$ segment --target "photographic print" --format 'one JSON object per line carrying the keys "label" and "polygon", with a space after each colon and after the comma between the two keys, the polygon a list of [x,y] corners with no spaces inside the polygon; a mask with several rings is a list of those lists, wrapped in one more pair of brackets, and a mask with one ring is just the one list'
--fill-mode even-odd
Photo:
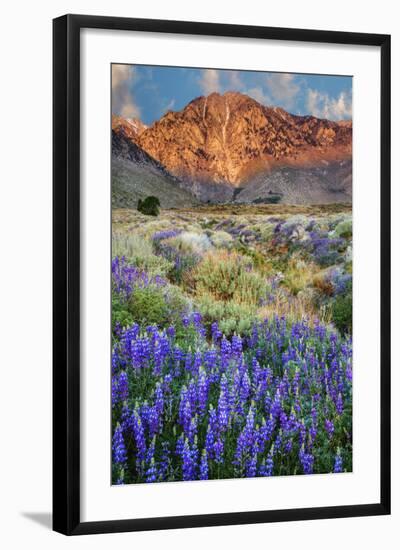
{"label": "photographic print", "polygon": [[352,472],[352,76],[239,71],[222,69],[111,64],[111,130],[112,256],[111,260],[112,326],[111,374],[112,416],[112,485],[337,473]]}

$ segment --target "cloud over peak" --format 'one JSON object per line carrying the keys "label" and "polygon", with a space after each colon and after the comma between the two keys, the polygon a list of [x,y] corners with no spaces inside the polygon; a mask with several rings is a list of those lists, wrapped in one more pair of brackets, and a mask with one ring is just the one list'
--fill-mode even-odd
{"label": "cloud over peak", "polygon": [[126,118],[140,118],[140,109],[135,103],[131,87],[135,80],[135,67],[130,65],[122,65],[112,64],[112,109],[114,114],[120,115]]}
{"label": "cloud over peak", "polygon": [[348,119],[352,117],[352,95],[346,92],[342,92],[336,97],[330,97],[327,93],[323,93],[313,89],[309,89],[307,96],[307,107],[311,115],[313,115],[319,118],[324,118],[334,120]]}
{"label": "cloud over peak", "polygon": [[204,94],[208,95],[214,92],[221,92],[221,85],[220,80],[219,71],[215,69],[203,69],[199,81],[200,86]]}

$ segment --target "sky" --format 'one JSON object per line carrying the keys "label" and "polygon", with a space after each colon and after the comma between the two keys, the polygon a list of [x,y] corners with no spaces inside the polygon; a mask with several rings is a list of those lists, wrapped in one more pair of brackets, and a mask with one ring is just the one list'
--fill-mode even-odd
{"label": "sky", "polygon": [[278,106],[293,114],[309,115],[336,120],[350,119],[352,115],[352,78],[348,76],[339,76],[243,71],[136,65],[126,65],[112,64],[112,110],[114,114],[129,118],[138,118],[148,125],[159,119],[169,110],[176,111],[181,110],[194,98],[214,92],[223,93],[227,91],[233,91],[245,93],[266,106]]}

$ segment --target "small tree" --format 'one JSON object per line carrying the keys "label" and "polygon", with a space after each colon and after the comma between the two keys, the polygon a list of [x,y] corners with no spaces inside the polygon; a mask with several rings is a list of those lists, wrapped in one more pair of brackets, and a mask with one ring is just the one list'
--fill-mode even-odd
{"label": "small tree", "polygon": [[137,210],[146,215],[157,216],[159,215],[160,202],[158,198],[154,196],[147,196],[144,200],[140,199],[138,201]]}

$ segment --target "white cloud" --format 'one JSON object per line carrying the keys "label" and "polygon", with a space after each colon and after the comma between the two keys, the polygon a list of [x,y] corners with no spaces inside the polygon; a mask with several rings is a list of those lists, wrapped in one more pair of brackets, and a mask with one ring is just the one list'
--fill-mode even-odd
{"label": "white cloud", "polygon": [[218,71],[214,69],[204,69],[201,76],[199,80],[200,85],[202,89],[203,93],[207,95],[213,92],[221,92],[221,85]]}
{"label": "white cloud", "polygon": [[332,120],[339,120],[353,117],[352,116],[352,95],[346,92],[341,92],[336,98],[330,96],[326,93],[320,92],[309,88],[307,96],[307,108],[310,114],[320,118],[324,118]]}
{"label": "white cloud", "polygon": [[287,73],[274,73],[265,77],[265,80],[269,95],[270,95],[274,103],[285,108],[290,108],[294,105],[296,97],[300,90],[300,88],[295,79],[295,75]]}
{"label": "white cloud", "polygon": [[264,105],[268,105],[271,104],[271,99],[264,91],[261,86],[257,86],[249,89],[245,91],[245,93],[260,103]]}
{"label": "white cloud", "polygon": [[239,71],[228,71],[227,73],[228,77],[228,81],[229,89],[232,91],[236,91],[241,90],[244,88],[244,84],[241,79]]}
{"label": "white cloud", "polygon": [[140,118],[140,109],[135,103],[133,95],[132,96],[131,86],[136,77],[134,67],[129,65],[120,65],[112,64],[112,110],[114,114],[120,115],[126,118]]}

